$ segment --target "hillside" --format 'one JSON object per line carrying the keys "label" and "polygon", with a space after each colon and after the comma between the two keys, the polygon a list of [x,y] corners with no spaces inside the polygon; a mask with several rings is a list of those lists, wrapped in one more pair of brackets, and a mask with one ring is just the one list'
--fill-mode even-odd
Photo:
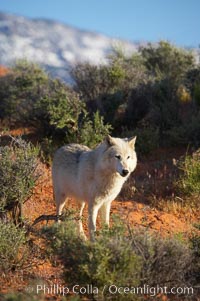
{"label": "hillside", "polygon": [[68,78],[68,70],[70,66],[78,62],[87,61],[94,64],[105,63],[107,54],[111,53],[113,47],[121,47],[127,52],[132,52],[136,51],[139,45],[136,43],[114,39],[108,37],[97,33],[84,31],[55,21],[43,19],[31,19],[20,16],[3,13],[0,13],[0,64],[5,65],[9,65],[19,59],[26,59],[40,64],[55,76],[58,76],[64,79]]}

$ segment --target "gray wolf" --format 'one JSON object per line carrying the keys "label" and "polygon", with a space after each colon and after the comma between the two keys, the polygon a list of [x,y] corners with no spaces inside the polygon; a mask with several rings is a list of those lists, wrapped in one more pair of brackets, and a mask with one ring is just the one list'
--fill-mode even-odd
{"label": "gray wolf", "polygon": [[94,149],[92,150],[85,146],[78,144],[69,144],[58,149],[55,154],[52,167],[52,175],[54,195],[56,204],[57,216],[61,215],[64,206],[67,198],[72,198],[76,200],[80,208],[79,231],[80,235],[85,238],[81,217],[86,203],[88,204],[88,224],[90,239],[94,241],[94,233],[96,230],[96,221],[99,210],[100,210],[102,221],[109,226],[109,222],[111,202],[114,200],[119,193],[124,183],[136,167],[137,162],[137,158],[135,150],[135,145],[136,137],[127,139],[115,138],[108,135],[105,140]]}

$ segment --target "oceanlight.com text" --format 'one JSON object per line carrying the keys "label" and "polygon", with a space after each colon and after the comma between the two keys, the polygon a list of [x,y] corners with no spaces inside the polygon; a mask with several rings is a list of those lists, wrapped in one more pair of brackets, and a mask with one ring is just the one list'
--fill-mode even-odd
{"label": "oceanlight.com text", "polygon": [[144,284],[146,285],[142,286],[135,287],[123,286],[110,285],[108,286],[108,290],[109,294],[114,295],[119,294],[124,295],[128,294],[139,295],[149,295],[149,296],[153,297],[160,294],[169,295],[169,294],[176,295],[193,295],[194,291],[192,287],[174,287],[170,288],[166,286],[161,287],[161,286],[158,285],[154,287]]}
{"label": "oceanlight.com text", "polygon": [[[90,295],[108,295],[112,296],[117,295],[145,295],[153,297],[160,294],[165,295],[188,295],[192,296],[194,293],[194,289],[191,287],[181,286],[183,287],[170,287],[164,286],[162,287],[158,285],[153,287],[146,284],[137,287],[131,286],[118,286],[114,284],[110,285],[105,285],[101,289],[95,286],[88,284],[83,286],[76,284],[71,287],[66,286],[57,284],[52,285],[38,284],[35,288],[31,287],[31,291],[37,294],[50,295],[58,295],[65,296],[69,294]],[[30,291],[30,286],[29,289]]]}

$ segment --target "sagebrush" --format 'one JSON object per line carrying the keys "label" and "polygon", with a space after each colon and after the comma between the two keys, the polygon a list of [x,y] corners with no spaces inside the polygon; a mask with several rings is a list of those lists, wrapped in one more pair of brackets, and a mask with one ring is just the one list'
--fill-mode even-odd
{"label": "sagebrush", "polygon": [[33,189],[40,174],[37,169],[39,163],[38,159],[39,149],[38,147],[34,147],[30,142],[27,142],[20,138],[15,138],[11,137],[11,144],[4,146],[0,146],[0,180],[1,184],[0,197],[0,218],[5,220],[9,218],[8,214],[11,213],[11,219],[17,224],[22,222],[22,206],[25,201],[29,198],[32,193]]}

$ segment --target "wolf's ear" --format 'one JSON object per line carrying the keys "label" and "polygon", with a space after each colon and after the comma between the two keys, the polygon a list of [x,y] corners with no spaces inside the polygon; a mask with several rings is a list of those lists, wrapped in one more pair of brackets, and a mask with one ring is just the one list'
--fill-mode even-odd
{"label": "wolf's ear", "polygon": [[114,145],[115,143],[114,138],[112,138],[109,134],[105,139],[106,144],[109,146],[109,147]]}
{"label": "wolf's ear", "polygon": [[128,139],[129,146],[130,145],[133,149],[135,146],[135,144],[137,136],[135,136]]}

